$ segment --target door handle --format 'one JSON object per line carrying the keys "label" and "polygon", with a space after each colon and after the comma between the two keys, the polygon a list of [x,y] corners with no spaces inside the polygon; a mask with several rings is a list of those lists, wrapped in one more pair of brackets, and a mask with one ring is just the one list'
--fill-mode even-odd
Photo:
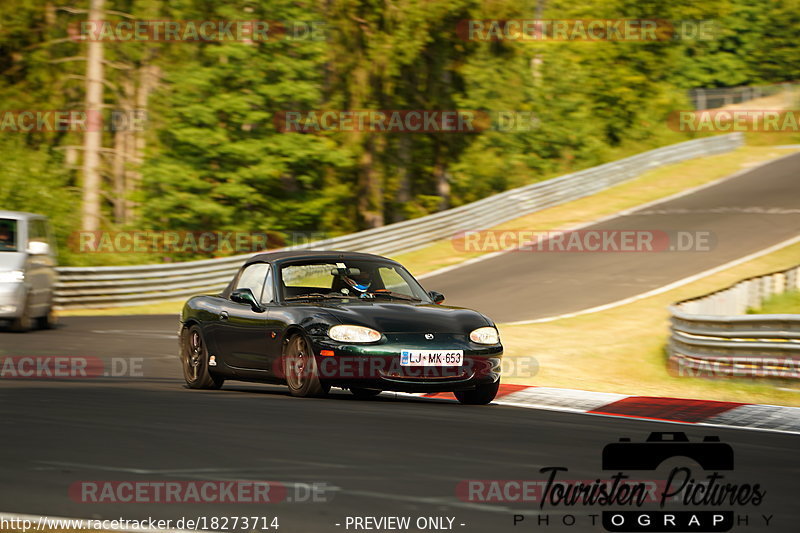
{"label": "door handle", "polygon": [[228,320],[229,316],[228,312],[226,311],[221,311],[220,316],[220,320]]}

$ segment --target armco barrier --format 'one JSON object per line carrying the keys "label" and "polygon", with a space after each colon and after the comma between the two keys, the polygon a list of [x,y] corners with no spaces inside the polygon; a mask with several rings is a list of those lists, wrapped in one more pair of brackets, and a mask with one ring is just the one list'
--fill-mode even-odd
{"label": "armco barrier", "polygon": [[[660,148],[627,158],[541,182],[503,192],[472,203],[430,215],[377,228],[311,243],[295,248],[333,249],[391,254],[421,246],[436,240],[450,237],[462,231],[485,229],[520,216],[592,194],[633,178],[652,168],[697,157],[727,152],[743,145],[743,136],[740,132],[684,142]],[[223,288],[248,255],[171,264],[106,267],[60,267],[55,299],[56,308],[115,307],[171,301],[202,292],[214,291]]]}
{"label": "armco barrier", "polygon": [[788,109],[792,107],[796,89],[798,84],[786,82],[777,84],[718,88],[698,88],[692,89],[687,93],[696,110],[714,109],[735,104],[739,104],[756,99],[781,93],[785,94]]}
{"label": "armco barrier", "polygon": [[800,265],[787,270],[747,279],[725,289],[707,295],[676,303],[671,308],[671,335],[668,348],[671,367],[680,375],[763,377],[800,379],[800,314],[745,314],[749,308],[759,308],[764,300],[775,294],[800,289]]}

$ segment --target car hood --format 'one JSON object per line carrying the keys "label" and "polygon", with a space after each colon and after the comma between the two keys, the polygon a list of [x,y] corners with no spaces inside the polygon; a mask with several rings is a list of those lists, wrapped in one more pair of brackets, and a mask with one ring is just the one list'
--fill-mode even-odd
{"label": "car hood", "polygon": [[24,268],[26,257],[26,253],[16,252],[0,252],[0,271],[22,270]]}
{"label": "car hood", "polygon": [[378,302],[335,304],[321,306],[343,324],[363,325],[384,333],[423,333],[428,332],[451,333],[468,333],[474,329],[493,324],[487,317],[473,310],[432,304],[417,304]]}

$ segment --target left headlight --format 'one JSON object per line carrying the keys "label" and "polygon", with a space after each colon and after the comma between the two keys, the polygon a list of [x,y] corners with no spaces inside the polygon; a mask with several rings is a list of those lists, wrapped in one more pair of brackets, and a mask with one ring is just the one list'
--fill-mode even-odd
{"label": "left headlight", "polygon": [[381,338],[381,333],[368,327],[352,325],[338,325],[331,327],[328,331],[328,336],[334,340],[341,342],[356,343],[367,343],[379,341]]}
{"label": "left headlight", "polygon": [[24,272],[19,270],[14,270],[12,271],[0,271],[0,283],[15,283],[24,281]]}
{"label": "left headlight", "polygon": [[499,343],[499,335],[495,327],[482,327],[472,331],[469,336],[471,341],[480,344],[495,344]]}

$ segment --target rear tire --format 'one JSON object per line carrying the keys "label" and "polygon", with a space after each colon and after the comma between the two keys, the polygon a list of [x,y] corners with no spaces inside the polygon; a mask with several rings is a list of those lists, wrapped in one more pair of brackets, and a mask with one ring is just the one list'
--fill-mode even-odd
{"label": "rear tire", "polygon": [[225,379],[210,374],[208,362],[209,356],[200,326],[194,325],[189,328],[184,328],[181,333],[181,355],[184,377],[188,387],[194,389],[220,389]]}
{"label": "rear tire", "polygon": [[357,399],[362,400],[372,399],[380,394],[383,391],[379,389],[363,388],[355,388],[351,387],[349,390]]}
{"label": "rear tire", "polygon": [[477,385],[474,390],[459,391],[455,391],[454,394],[457,399],[461,404],[470,405],[485,405],[491,403],[495,398],[499,388],[500,381],[499,380],[493,383]]}
{"label": "rear tire", "polygon": [[303,335],[295,334],[288,339],[283,353],[284,373],[291,395],[298,397],[311,397],[324,396],[329,389],[321,384],[315,357],[313,350]]}

